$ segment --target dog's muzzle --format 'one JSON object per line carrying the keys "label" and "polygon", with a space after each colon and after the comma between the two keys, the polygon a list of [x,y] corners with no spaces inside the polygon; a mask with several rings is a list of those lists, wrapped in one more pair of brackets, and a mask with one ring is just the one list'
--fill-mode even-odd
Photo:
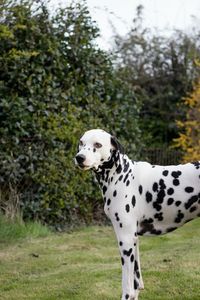
{"label": "dog's muzzle", "polygon": [[78,166],[82,168],[86,167],[84,166],[84,162],[86,159],[85,155],[81,154],[77,154],[79,155],[76,155],[75,160],[76,161]]}

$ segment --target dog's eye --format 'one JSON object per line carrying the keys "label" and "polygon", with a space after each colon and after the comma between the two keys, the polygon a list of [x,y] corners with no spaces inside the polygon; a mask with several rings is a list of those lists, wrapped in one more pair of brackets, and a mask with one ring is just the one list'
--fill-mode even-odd
{"label": "dog's eye", "polygon": [[79,146],[83,146],[83,143],[80,139]]}
{"label": "dog's eye", "polygon": [[103,145],[97,142],[94,144],[95,149],[96,148],[101,148],[102,146]]}

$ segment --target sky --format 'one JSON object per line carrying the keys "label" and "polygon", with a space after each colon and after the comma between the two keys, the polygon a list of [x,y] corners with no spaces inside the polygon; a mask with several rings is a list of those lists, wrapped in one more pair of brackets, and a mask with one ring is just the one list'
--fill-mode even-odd
{"label": "sky", "polygon": [[[113,24],[119,34],[126,35],[130,28],[135,15],[136,7],[141,4],[144,6],[144,25],[153,29],[157,28],[160,31],[167,34],[175,28],[186,31],[190,30],[195,18],[196,26],[200,26],[200,0],[86,0],[92,17],[96,22],[100,29],[101,37],[97,40],[100,47],[106,50],[111,49],[113,42],[113,31],[111,23]],[[66,4],[70,2],[70,0],[61,0],[61,3]]]}

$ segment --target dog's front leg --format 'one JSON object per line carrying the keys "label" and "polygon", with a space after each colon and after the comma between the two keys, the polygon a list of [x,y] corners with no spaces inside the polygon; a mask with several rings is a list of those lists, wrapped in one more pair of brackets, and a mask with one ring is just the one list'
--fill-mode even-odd
{"label": "dog's front leg", "polygon": [[136,226],[134,231],[129,228],[116,228],[116,226],[114,226],[117,238],[119,244],[119,248],[121,257],[122,269],[122,300],[136,300],[138,299],[139,289],[139,284],[138,279],[136,275],[135,269],[136,257],[136,249],[137,241]]}
{"label": "dog's front leg", "polygon": [[144,285],[142,277],[140,262],[139,249],[139,238],[136,243],[136,252],[135,265],[134,269],[135,273],[135,277],[138,279],[139,287],[140,290],[144,289]]}

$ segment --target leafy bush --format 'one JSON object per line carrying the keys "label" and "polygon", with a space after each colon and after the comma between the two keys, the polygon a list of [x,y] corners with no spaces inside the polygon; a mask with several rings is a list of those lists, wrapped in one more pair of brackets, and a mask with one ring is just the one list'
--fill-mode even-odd
{"label": "leafy bush", "polygon": [[101,127],[118,135],[125,144],[132,140],[131,153],[137,155],[136,146],[141,144],[138,123],[139,104],[127,82],[117,77],[109,56],[95,45],[95,40],[99,33],[98,28],[91,18],[84,2],[72,3],[66,8],[58,8],[51,17],[47,6],[44,1],[4,1],[0,6],[0,69],[0,148],[1,164],[0,179],[1,191],[0,204],[4,212],[12,215],[22,209],[24,219],[39,219],[46,223],[59,227],[67,222],[83,220],[91,221],[99,205],[99,194],[91,176],[86,173],[82,173],[75,169],[73,161],[78,139],[86,129]]}

